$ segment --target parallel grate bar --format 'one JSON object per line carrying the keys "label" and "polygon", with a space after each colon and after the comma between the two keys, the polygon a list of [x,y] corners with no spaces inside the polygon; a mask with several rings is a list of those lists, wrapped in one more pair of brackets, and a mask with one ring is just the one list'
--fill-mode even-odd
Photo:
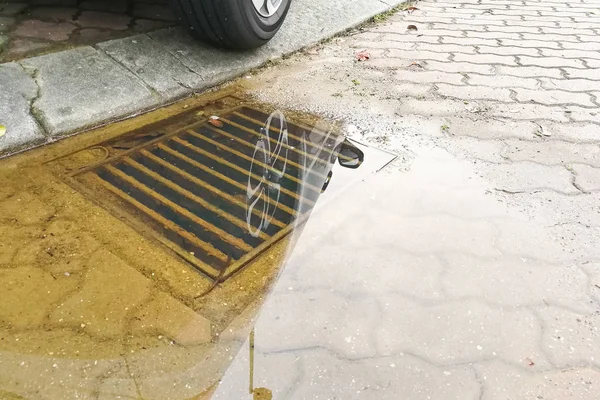
{"label": "parallel grate bar", "polygon": [[[244,145],[253,149],[254,145],[221,129],[211,126],[205,127],[212,131],[220,134],[238,142],[239,143]],[[244,131],[260,137],[260,135],[254,131],[232,121],[222,118],[219,119],[225,122],[229,125],[233,126]],[[314,155],[304,152],[288,144],[286,147],[289,150],[293,151],[301,156],[305,156],[310,158],[317,159]],[[305,168],[292,160],[288,160],[288,164],[292,165],[296,168],[302,170]],[[311,173],[325,179],[326,177],[316,171],[312,171]],[[277,145],[277,141],[273,138],[269,138],[271,143],[272,141]]]}
{"label": "parallel grate bar", "polygon": [[[182,176],[186,179],[237,206],[243,209],[246,209],[246,204],[238,199],[203,181],[198,179],[192,175],[173,165],[166,162],[155,155],[144,149],[141,149],[140,153],[160,165]],[[205,169],[206,167],[196,162],[168,147],[159,145],[158,147],[174,156],[199,168]],[[271,222],[280,228],[286,227],[286,224],[274,218]],[[258,210],[253,212],[257,216],[259,216]],[[209,169],[212,173],[215,172]]]}
{"label": "parallel grate bar", "polygon": [[[250,172],[226,160],[221,157],[216,156],[197,147],[190,143],[194,147],[194,151],[229,167],[235,170],[244,174],[248,174]],[[315,203],[311,200],[300,196],[296,193],[282,187],[281,190],[284,193],[288,195],[296,200],[307,203],[314,206]],[[201,139],[205,138],[203,136],[196,133],[197,132],[190,131],[189,134]],[[258,181],[262,178],[255,174],[251,174],[252,177]]]}
{"label": "parallel grate bar", "polygon": [[[129,157],[124,157],[123,161],[129,164],[159,182],[179,193],[183,196],[198,204],[216,214],[220,217],[230,222],[243,230],[247,229],[247,223],[236,217],[230,214],[225,212],[180,186],[168,180],[141,164]],[[260,232],[260,238],[264,240],[268,240],[269,236],[263,232]]]}
{"label": "parallel grate bar", "polygon": [[[98,180],[101,185],[114,194],[146,214],[160,224],[171,231],[184,238],[199,248],[203,249],[205,243],[192,234],[148,207],[113,185],[102,178],[98,177]],[[202,266],[208,270],[213,270],[215,269],[199,260],[197,261],[202,264]]]}
{"label": "parallel grate bar", "polygon": [[[186,133],[188,133],[197,138],[216,146],[224,150],[229,153],[241,158],[247,161],[252,162],[252,158],[244,154],[221,143],[215,141],[205,136],[199,134],[190,130]],[[298,184],[302,184],[302,181],[299,179],[286,173],[284,176],[288,179]],[[271,169],[271,167],[261,162],[254,160],[255,163],[267,169]],[[314,189],[314,186],[310,187]]]}
{"label": "parallel grate bar", "polygon": [[[168,147],[161,143],[157,146],[163,150],[169,152],[169,153],[178,157],[184,161],[215,176],[232,185],[246,192],[247,187],[218,172],[211,169],[193,160],[174,149]],[[210,154],[188,142],[177,138],[172,138],[172,140],[183,145],[196,152],[202,154]],[[290,215],[295,216],[297,211],[281,203],[277,204],[274,200],[268,199],[269,203],[281,209]],[[216,157],[219,162],[227,161],[221,158]]]}
{"label": "parallel grate bar", "polygon": [[[217,234],[223,240],[228,242],[236,247],[245,251],[249,251],[253,248],[240,239],[230,234],[202,219],[188,210],[171,201],[124,172],[113,166],[108,165],[103,167],[113,175],[117,176],[124,181],[170,208],[179,214],[184,216],[208,231]],[[209,255],[217,257],[223,261],[227,260],[227,255],[218,250],[211,243],[204,242],[205,248]]]}

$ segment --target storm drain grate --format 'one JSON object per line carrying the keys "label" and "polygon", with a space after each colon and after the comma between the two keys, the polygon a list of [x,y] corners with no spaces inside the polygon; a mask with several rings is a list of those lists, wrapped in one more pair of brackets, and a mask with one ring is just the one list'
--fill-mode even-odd
{"label": "storm drain grate", "polygon": [[[118,143],[106,144],[107,159],[71,174],[71,178],[85,189],[93,188],[95,200],[127,217],[135,226],[148,232],[212,279],[224,279],[237,271],[278,240],[288,234],[299,217],[311,210],[318,198],[332,163],[338,155],[335,151],[340,139],[335,135],[327,134],[290,122],[278,111],[270,115],[249,107],[240,107],[211,120],[203,120],[172,133],[147,138],[147,142],[128,147]],[[122,149],[115,156],[111,154],[113,149]]]}

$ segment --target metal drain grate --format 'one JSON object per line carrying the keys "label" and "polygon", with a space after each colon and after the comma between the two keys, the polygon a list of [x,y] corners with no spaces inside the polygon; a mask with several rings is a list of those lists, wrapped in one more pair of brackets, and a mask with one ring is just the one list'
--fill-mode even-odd
{"label": "metal drain grate", "polygon": [[[240,107],[224,114],[217,120],[202,121],[171,133],[147,138],[130,145],[115,143],[105,145],[108,158],[98,163],[81,169],[71,175],[72,179],[103,205],[125,216],[134,225],[152,235],[213,279],[224,279],[236,272],[275,242],[289,233],[296,221],[311,210],[319,196],[333,164],[339,155],[340,136],[289,122],[278,111],[270,115],[249,107]],[[112,149],[121,149],[113,156]]]}

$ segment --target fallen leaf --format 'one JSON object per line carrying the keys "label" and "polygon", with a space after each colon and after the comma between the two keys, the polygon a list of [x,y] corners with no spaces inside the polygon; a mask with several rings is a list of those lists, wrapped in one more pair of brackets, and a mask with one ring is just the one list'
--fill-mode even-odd
{"label": "fallen leaf", "polygon": [[416,7],[412,6],[408,7],[405,10],[409,12],[410,13],[416,10],[420,10]]}
{"label": "fallen leaf", "polygon": [[223,126],[223,122],[219,120],[219,117],[217,116],[211,116],[208,121],[208,123],[218,128],[222,128]]}
{"label": "fallen leaf", "polygon": [[0,136],[1,138],[4,134],[5,136],[6,131],[6,127],[4,125],[0,125]]}
{"label": "fallen leaf", "polygon": [[360,81],[356,79],[353,79],[352,82],[354,85],[360,85]]}
{"label": "fallen leaf", "polygon": [[423,67],[420,63],[416,62],[413,62],[408,66],[411,67],[423,68]]}
{"label": "fallen leaf", "polygon": [[412,31],[416,31],[419,29],[414,25],[408,25],[407,30]]}
{"label": "fallen leaf", "polygon": [[362,51],[356,54],[356,59],[359,61],[366,61],[370,59],[370,54],[365,50]]}

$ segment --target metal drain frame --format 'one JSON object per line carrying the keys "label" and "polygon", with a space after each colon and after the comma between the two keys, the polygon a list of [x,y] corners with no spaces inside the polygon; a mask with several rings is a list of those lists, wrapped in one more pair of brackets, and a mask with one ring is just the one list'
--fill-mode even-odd
{"label": "metal drain frame", "polygon": [[[111,156],[108,150],[105,159],[91,164],[70,173],[63,177],[67,183],[96,204],[123,220],[137,231],[156,240],[193,266],[195,270],[213,280],[222,282],[241,270],[270,247],[274,245],[287,236],[292,230],[306,222],[311,209],[300,215],[297,215],[279,231],[256,247],[250,250],[238,259],[231,262],[223,269],[216,269],[208,263],[204,263],[181,247],[171,241],[157,230],[147,225],[135,214],[144,211],[127,201],[120,196],[110,191],[106,184],[98,183],[103,180],[96,174],[95,178],[96,182],[87,183],[81,177],[94,175],[89,173],[122,160],[131,155],[135,155],[161,143],[171,140],[184,133],[207,124],[208,118],[203,118],[183,127],[178,127],[174,131],[135,146]],[[243,109],[253,107],[243,104],[227,109],[220,110],[219,114],[225,117]],[[303,124],[293,121],[293,125],[311,133],[315,128],[309,128]],[[104,199],[96,195],[101,189],[103,194],[109,193],[110,199]],[[87,148],[101,147],[105,143],[113,142],[114,138],[98,145]],[[135,131],[129,131],[117,137],[125,137]],[[306,137],[297,137],[298,140],[306,141]],[[263,110],[253,110],[264,114]],[[333,156],[333,151],[327,150]]]}

